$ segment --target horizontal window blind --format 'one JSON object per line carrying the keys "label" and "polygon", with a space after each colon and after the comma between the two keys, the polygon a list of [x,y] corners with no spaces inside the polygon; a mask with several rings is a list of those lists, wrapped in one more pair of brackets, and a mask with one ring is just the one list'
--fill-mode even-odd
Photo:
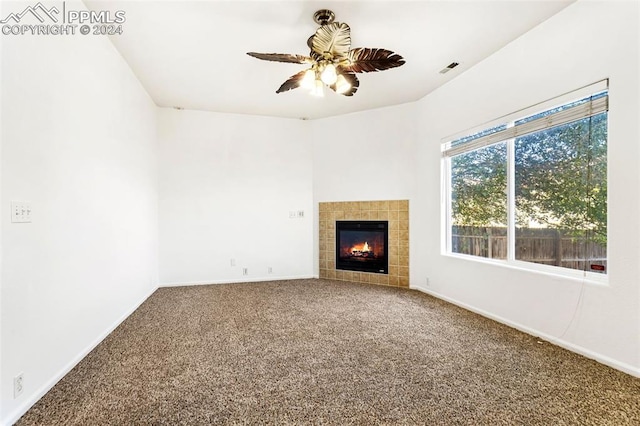
{"label": "horizontal window blind", "polygon": [[572,122],[608,111],[608,94],[606,92],[593,95],[585,101],[576,105],[521,123],[487,135],[476,138],[468,142],[446,147],[443,151],[443,156],[448,157],[454,156],[469,151],[481,148],[500,142]]}

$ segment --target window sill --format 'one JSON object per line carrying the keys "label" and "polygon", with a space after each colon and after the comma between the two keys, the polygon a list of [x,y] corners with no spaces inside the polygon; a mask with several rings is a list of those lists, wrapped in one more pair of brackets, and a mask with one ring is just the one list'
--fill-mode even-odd
{"label": "window sill", "polygon": [[445,252],[441,255],[451,258],[493,265],[510,269],[537,274],[579,282],[601,286],[608,286],[609,278],[607,274],[599,274],[586,271],[575,270],[564,268],[514,260],[492,259],[469,255]]}

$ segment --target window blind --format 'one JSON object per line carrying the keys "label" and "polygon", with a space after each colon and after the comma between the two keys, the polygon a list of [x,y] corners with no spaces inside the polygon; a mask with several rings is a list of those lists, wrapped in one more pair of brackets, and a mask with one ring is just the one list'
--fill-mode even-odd
{"label": "window blind", "polygon": [[570,107],[540,117],[535,119],[517,124],[484,136],[479,137],[468,142],[446,147],[443,151],[443,156],[448,157],[454,156],[469,151],[481,148],[500,142],[572,122],[608,111],[608,94],[607,91],[591,95],[586,101]]}

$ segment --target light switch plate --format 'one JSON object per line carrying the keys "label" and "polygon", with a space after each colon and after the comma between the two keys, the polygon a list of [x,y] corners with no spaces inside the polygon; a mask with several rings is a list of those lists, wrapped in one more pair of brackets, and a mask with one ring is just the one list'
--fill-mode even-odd
{"label": "light switch plate", "polygon": [[32,212],[31,203],[27,201],[11,201],[11,223],[31,223]]}

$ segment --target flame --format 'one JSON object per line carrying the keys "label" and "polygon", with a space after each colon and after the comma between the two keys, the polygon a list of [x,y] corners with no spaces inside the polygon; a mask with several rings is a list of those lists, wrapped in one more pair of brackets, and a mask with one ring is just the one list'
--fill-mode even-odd
{"label": "flame", "polygon": [[363,245],[356,245],[351,248],[351,252],[354,253],[356,252],[361,253],[367,253],[371,252],[371,250],[368,244],[369,243],[365,241]]}

